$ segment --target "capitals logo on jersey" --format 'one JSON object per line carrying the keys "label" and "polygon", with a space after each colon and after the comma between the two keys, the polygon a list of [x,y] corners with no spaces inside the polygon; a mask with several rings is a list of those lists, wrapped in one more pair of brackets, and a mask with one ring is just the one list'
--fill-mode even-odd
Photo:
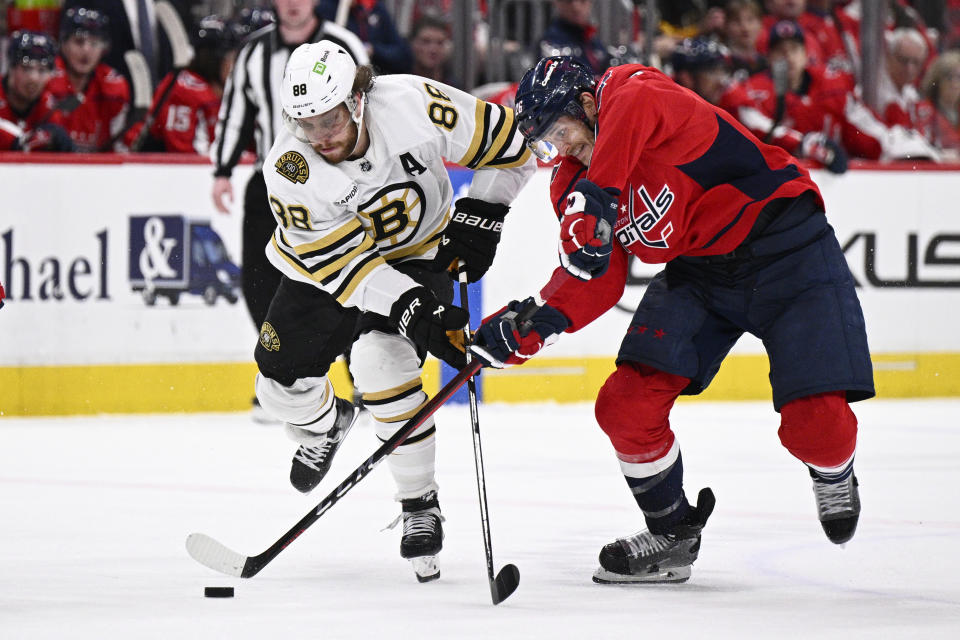
{"label": "capitals logo on jersey", "polygon": [[[627,248],[632,244],[639,241],[645,246],[657,249],[663,249],[670,248],[667,240],[673,232],[673,226],[670,220],[661,225],[675,199],[674,193],[670,189],[666,183],[654,200],[642,184],[635,192],[631,184],[628,189],[629,197],[627,208],[628,218],[621,218],[618,222],[617,237],[623,247]],[[645,210],[637,216],[638,204],[636,200],[638,196]]]}

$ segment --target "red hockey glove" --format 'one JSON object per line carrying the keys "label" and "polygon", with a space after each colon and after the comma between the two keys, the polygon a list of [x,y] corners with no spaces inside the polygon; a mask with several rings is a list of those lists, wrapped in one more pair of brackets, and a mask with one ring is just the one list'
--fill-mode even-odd
{"label": "red hockey glove", "polygon": [[606,272],[612,251],[613,229],[617,221],[619,190],[611,188],[603,189],[586,179],[581,179],[577,183],[573,192],[568,196],[565,211],[561,220],[560,253],[561,264],[568,273],[581,280],[589,280]]}
{"label": "red hockey glove", "polygon": [[557,337],[569,326],[569,322],[565,316],[555,309],[543,303],[538,304],[532,296],[522,301],[512,301],[504,308],[485,319],[476,333],[471,350],[485,367],[503,368],[517,364],[521,364],[532,357],[544,347],[556,341]]}
{"label": "red hockey glove", "polygon": [[841,174],[846,172],[848,163],[846,152],[839,144],[820,132],[811,132],[804,135],[802,139],[800,148],[801,156],[818,162],[833,173]]}

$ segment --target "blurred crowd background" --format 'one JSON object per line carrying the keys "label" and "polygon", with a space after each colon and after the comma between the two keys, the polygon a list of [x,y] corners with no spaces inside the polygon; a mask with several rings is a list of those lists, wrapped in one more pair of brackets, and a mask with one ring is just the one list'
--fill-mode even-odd
{"label": "blurred crowd background", "polygon": [[[517,79],[542,56],[571,55],[581,58],[599,75],[611,66],[635,62],[657,67],[710,102],[725,108],[760,138],[840,174],[849,160],[955,162],[960,158],[960,0],[317,0],[314,11],[320,20],[339,21],[361,38],[378,73],[415,73],[462,88],[484,99],[511,105]],[[0,13],[0,150],[78,152],[171,152],[207,154],[214,140],[220,104],[238,50],[284,16],[285,0],[6,0]]]}

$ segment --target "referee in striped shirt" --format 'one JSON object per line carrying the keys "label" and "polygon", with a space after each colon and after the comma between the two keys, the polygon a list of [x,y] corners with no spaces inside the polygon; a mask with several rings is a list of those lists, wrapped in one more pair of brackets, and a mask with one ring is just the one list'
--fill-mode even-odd
{"label": "referee in striped shirt", "polygon": [[282,123],[279,93],[285,65],[292,51],[301,44],[326,39],[340,44],[351,53],[358,64],[369,63],[365,47],[359,38],[345,28],[323,19],[315,10],[316,0],[273,0],[277,22],[253,33],[239,52],[231,76],[226,85],[217,123],[215,141],[211,148],[211,158],[216,168],[212,194],[216,209],[222,213],[230,213],[226,203],[234,200],[230,176],[243,151],[249,148],[252,135],[257,155],[256,170],[245,188],[242,233],[242,287],[247,307],[258,332],[266,317],[267,311],[281,275],[266,259],[265,248],[277,224],[268,203],[262,161],[269,151]]}

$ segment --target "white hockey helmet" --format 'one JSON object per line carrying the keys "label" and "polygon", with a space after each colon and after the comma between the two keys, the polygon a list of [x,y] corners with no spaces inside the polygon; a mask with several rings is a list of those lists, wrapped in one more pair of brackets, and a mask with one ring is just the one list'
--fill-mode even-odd
{"label": "white hockey helmet", "polygon": [[353,120],[358,123],[362,115],[357,115],[357,100],[351,91],[358,66],[345,48],[327,39],[319,42],[302,44],[295,49],[287,62],[281,85],[281,98],[284,122],[299,139],[304,139],[296,120],[325,113],[345,102]]}

